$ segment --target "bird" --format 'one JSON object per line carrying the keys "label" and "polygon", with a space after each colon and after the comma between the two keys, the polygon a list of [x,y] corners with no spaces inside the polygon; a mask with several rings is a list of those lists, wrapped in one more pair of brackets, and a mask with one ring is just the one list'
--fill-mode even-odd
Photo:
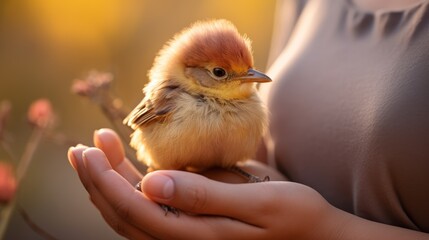
{"label": "bird", "polygon": [[260,182],[259,178],[249,174],[237,167],[237,163],[242,162],[254,156],[255,152],[268,125],[267,110],[258,95],[256,84],[271,81],[270,77],[254,68],[251,41],[247,36],[240,34],[234,24],[224,19],[215,19],[195,22],[175,35],[159,51],[148,74],[149,81],[143,89],[144,97],[122,122],[133,129],[130,144],[136,151],[137,159],[147,165],[149,170],[181,170],[197,172],[216,167],[231,169],[249,178],[249,182]]}

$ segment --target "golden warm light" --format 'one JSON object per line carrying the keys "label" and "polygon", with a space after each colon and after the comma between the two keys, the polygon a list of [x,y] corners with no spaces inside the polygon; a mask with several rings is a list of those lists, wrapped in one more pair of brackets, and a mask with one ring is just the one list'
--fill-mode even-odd
{"label": "golden warm light", "polygon": [[52,0],[34,0],[27,2],[28,8],[33,16],[36,24],[49,40],[62,43],[91,46],[95,47],[96,45],[105,41],[105,39],[118,34],[129,27],[132,22],[132,18],[135,13],[128,1],[116,0],[111,0],[107,1],[101,0],[66,0],[62,1]]}

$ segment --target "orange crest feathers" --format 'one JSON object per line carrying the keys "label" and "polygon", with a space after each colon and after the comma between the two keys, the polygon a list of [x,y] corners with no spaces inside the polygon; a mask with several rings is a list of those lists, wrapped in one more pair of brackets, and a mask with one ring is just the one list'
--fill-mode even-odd
{"label": "orange crest feathers", "polygon": [[253,68],[253,61],[251,45],[251,41],[246,37],[239,34],[235,26],[230,22],[226,20],[212,20],[210,21],[203,21],[197,22],[175,35],[173,39],[159,52],[159,57],[173,59],[183,64],[187,67],[194,67],[211,64],[230,70],[233,68],[245,71],[249,68]]}

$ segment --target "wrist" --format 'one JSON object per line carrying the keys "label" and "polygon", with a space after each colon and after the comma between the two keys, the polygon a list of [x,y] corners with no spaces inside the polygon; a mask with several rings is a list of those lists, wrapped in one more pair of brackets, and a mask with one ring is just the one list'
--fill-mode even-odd
{"label": "wrist", "polygon": [[307,239],[315,239],[344,240],[345,238],[348,226],[353,223],[353,216],[331,205],[329,205],[321,219],[320,223],[311,233]]}

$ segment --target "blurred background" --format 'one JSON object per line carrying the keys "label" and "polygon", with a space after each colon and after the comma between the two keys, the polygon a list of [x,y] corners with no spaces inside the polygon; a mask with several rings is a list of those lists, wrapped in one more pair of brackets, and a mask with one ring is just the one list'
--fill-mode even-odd
{"label": "blurred background", "polygon": [[[7,124],[7,133],[12,145],[13,152],[20,156],[31,133],[26,117],[28,106],[37,98],[46,98],[50,100],[58,117],[57,131],[65,134],[69,139],[91,145],[92,134],[94,130],[111,126],[98,107],[87,99],[72,94],[70,89],[74,79],[84,77],[90,69],[109,72],[114,75],[112,90],[114,94],[123,100],[124,105],[132,107],[138,103],[142,96],[141,90],[147,80],[146,75],[158,50],[177,32],[197,20],[224,18],[233,22],[242,34],[247,34],[253,41],[255,64],[257,69],[265,70],[269,51],[274,17],[275,0],[232,0],[189,0],[185,1],[167,0],[162,1],[132,0],[0,0],[0,100],[9,100],[12,105],[12,113]],[[69,146],[49,141],[43,141],[35,153],[34,158],[17,194],[18,203],[27,212],[34,222],[58,239],[121,239],[107,225],[97,211],[91,204],[77,176],[69,165],[65,154]],[[14,212],[5,239],[42,239],[25,222],[20,215]],[[0,150],[0,161],[14,162],[4,151]]]}

